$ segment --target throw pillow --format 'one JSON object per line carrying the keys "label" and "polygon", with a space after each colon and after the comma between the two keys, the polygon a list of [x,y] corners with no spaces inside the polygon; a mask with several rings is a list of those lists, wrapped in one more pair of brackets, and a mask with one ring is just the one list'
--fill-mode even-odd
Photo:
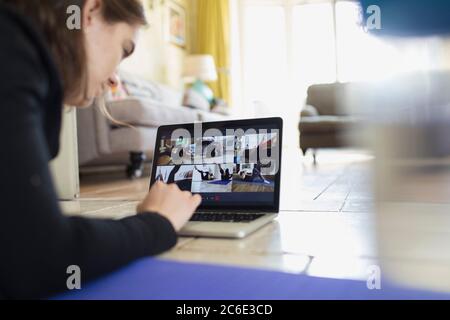
{"label": "throw pillow", "polygon": [[205,111],[210,111],[211,106],[207,99],[202,95],[196,91],[192,89],[190,89],[186,91],[184,98],[183,105],[188,107]]}

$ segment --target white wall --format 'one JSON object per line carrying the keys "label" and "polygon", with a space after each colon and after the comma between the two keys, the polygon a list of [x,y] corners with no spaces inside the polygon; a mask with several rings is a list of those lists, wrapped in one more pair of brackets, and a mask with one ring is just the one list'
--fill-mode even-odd
{"label": "white wall", "polygon": [[77,135],[76,108],[64,109],[62,132],[60,138],[60,151],[58,157],[49,164],[52,172],[54,181],[60,200],[73,200],[78,197],[80,193],[78,159]]}
{"label": "white wall", "polygon": [[182,48],[168,42],[167,39],[167,26],[168,21],[167,10],[167,1],[153,1],[154,5],[153,10],[149,6],[150,0],[147,0],[147,15],[150,26],[141,31],[136,51],[131,57],[122,63],[121,68],[125,71],[138,75],[147,79],[157,81],[171,86],[177,89],[183,89],[182,73],[182,69],[184,58],[191,50],[190,31],[190,16],[191,0],[176,0],[180,5],[185,8],[187,20],[187,44],[186,48]]}

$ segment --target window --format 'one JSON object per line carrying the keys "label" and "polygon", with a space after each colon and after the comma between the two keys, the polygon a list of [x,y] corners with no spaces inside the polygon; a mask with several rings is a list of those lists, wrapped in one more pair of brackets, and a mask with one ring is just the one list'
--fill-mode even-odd
{"label": "window", "polygon": [[271,106],[275,108],[288,93],[287,87],[288,79],[287,46],[287,41],[285,25],[285,12],[283,7],[279,6],[249,6],[246,11],[244,31],[244,35],[243,76],[245,88],[246,103],[255,108],[262,105]]}
{"label": "window", "polygon": [[295,6],[293,9],[292,34],[293,40],[293,56],[292,60],[293,68],[293,79],[297,87],[297,91],[305,92],[308,86],[317,83],[328,83],[336,81],[336,49],[333,16],[333,8],[331,3],[320,3],[318,4],[310,4]]}
{"label": "window", "polygon": [[[288,137],[297,137],[297,129],[299,113],[306,97],[307,88],[312,84],[355,81],[376,79],[407,70],[415,70],[423,68],[436,59],[430,56],[425,44],[414,44],[414,48],[402,48],[391,46],[379,39],[372,37],[362,29],[360,21],[362,16],[358,2],[343,0],[304,1],[300,0],[234,0],[239,19],[234,20],[235,25],[233,29],[234,42],[233,61],[239,61],[239,76],[233,76],[234,92],[239,92],[239,97],[233,99],[241,102],[239,109],[244,109],[249,116],[270,116],[275,115],[284,117]],[[288,143],[297,144],[297,138]]]}
{"label": "window", "polygon": [[395,49],[391,47],[381,40],[371,36],[364,31],[360,25],[361,14],[359,5],[357,3],[348,1],[341,1],[336,3],[336,24],[337,58],[337,81],[344,82],[370,80],[381,78],[398,71],[399,56]]}

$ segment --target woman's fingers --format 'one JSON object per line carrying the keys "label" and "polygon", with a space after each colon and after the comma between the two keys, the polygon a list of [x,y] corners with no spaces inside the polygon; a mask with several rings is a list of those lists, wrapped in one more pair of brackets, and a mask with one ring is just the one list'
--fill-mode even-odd
{"label": "woman's fingers", "polygon": [[202,201],[202,197],[199,195],[197,194],[192,196],[192,201],[195,208],[195,209],[200,205]]}
{"label": "woman's fingers", "polygon": [[137,207],[138,212],[156,212],[167,218],[172,223],[176,230],[180,230],[189,219],[201,203],[202,199],[200,195],[192,195],[192,193],[188,191],[183,191],[175,184],[168,185],[161,182],[156,182],[150,190],[143,202]]}

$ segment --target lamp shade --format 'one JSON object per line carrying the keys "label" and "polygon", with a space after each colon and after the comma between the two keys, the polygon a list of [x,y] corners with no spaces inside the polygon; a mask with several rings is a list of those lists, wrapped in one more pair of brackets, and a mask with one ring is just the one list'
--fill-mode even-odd
{"label": "lamp shade", "polygon": [[186,80],[191,82],[196,80],[207,81],[216,81],[218,78],[217,71],[214,60],[213,56],[209,55],[189,55],[185,60],[184,67],[183,76]]}

